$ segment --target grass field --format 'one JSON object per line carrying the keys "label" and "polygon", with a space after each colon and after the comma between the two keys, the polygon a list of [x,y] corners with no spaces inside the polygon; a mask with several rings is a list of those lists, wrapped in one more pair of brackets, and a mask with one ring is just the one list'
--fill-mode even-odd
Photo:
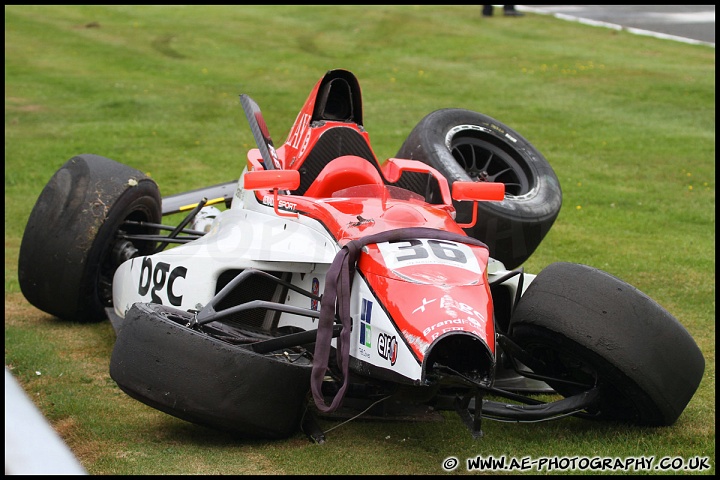
{"label": "grass field", "polygon": [[[522,18],[481,18],[479,6],[5,6],[5,364],[91,474],[441,474],[445,458],[508,457],[708,458],[715,473],[715,50],[562,21],[532,13]],[[330,432],[326,445],[313,445],[300,433],[286,441],[246,441],[175,419],[127,397],[109,377],[108,366],[115,336],[110,323],[78,324],[62,322],[30,306],[19,291],[16,262],[23,231],[34,202],[48,179],[70,157],[85,152],[105,156],[150,173],[165,195],[236,179],[254,142],[237,97],[248,92],[260,105],[277,146],[283,141],[312,86],[328,69],[345,68],[356,74],[363,90],[364,118],[378,158],[392,157],[415,124],[437,108],[460,107],[485,113],[518,130],[547,157],[561,181],[564,201],[562,211],[543,243],[524,266],[533,273],[558,260],[594,265],[636,286],[672,313],[692,334],[707,359],[701,387],[675,426],[655,429],[596,423],[571,418],[536,424],[484,423],[485,438],[474,442],[455,414],[438,423],[384,423],[355,421]]]}

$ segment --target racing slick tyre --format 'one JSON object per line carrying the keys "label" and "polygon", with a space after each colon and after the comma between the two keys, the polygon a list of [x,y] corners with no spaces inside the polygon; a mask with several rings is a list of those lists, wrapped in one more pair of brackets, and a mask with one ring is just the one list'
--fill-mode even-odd
{"label": "racing slick tyre", "polygon": [[245,347],[222,340],[188,327],[193,315],[187,312],[158,304],[136,303],[129,309],[117,336],[110,362],[110,375],[123,391],[140,402],[183,420],[253,438],[285,438],[298,431],[310,384],[311,362],[289,362],[281,351],[276,358],[272,353],[265,355],[256,353]]}
{"label": "racing slick tyre", "polygon": [[597,419],[619,421],[651,426],[664,426],[674,424],[699,386],[704,370],[704,359],[700,350],[686,329],[669,313],[638,289],[605,272],[588,266],[570,263],[554,263],[543,270],[527,288],[510,320],[510,338],[534,358],[544,363],[547,370],[542,373],[554,378],[544,380],[563,396],[573,395],[597,385],[601,393],[595,414]]}
{"label": "racing slick tyre", "polygon": [[[488,245],[492,257],[503,262],[508,270],[518,267],[533,253],[553,224],[561,208],[562,194],[558,179],[549,163],[539,151],[517,132],[497,120],[476,112],[462,109],[440,109],[429,114],[414,127],[395,157],[422,161],[442,173],[451,185],[456,181],[490,181],[504,183],[506,191],[505,199],[500,202],[479,202],[477,223],[464,231],[470,236],[480,240]],[[412,173],[403,175],[397,185],[425,196],[430,202],[439,195],[437,186],[427,185],[426,175]],[[454,202],[458,223],[470,223],[472,216],[472,202]]]}
{"label": "racing slick tyre", "polygon": [[162,217],[160,193],[157,184],[140,171],[106,158],[90,154],[83,154],[70,159],[56,172],[42,191],[31,213],[23,235],[19,254],[18,277],[22,293],[31,304],[45,312],[68,321],[88,322],[106,319],[104,308],[112,306],[112,282],[114,272],[122,262],[132,257],[151,253],[155,242],[122,240],[116,237],[120,229],[129,234],[156,233],[152,228],[137,226],[122,226],[126,220],[159,223]]}

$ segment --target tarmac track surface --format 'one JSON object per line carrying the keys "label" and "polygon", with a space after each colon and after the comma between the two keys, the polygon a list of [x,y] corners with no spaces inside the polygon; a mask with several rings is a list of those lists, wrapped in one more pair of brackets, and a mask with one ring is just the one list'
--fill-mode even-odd
{"label": "tarmac track surface", "polygon": [[516,5],[518,11],[552,15],[563,20],[574,21],[590,25],[628,31],[635,34],[652,36],[685,43],[706,45],[715,48],[715,5],[543,5]]}

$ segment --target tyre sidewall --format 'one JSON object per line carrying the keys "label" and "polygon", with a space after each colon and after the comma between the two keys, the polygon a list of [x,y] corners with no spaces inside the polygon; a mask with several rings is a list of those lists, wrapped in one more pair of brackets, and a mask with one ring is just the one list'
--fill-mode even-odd
{"label": "tyre sidewall", "polygon": [[157,223],[161,218],[161,198],[156,184],[140,171],[106,158],[95,155],[86,154],[73,157],[57,171],[42,191],[31,213],[23,237],[20,250],[18,272],[21,289],[29,302],[44,311],[64,319],[83,322],[104,319],[104,306],[98,297],[98,277],[101,264],[112,247],[111,243],[119,227],[126,218],[137,211],[138,219]]}
{"label": "tyre sidewall", "polygon": [[[518,196],[508,195],[502,202],[478,202],[478,221],[474,227],[466,229],[467,234],[488,244],[493,257],[503,262],[507,268],[514,268],[524,262],[537,247],[554,222],[561,208],[562,194],[558,179],[547,160],[533,145],[517,132],[503,123],[483,114],[463,109],[440,109],[426,116],[412,131],[398,152],[396,157],[420,160],[435,168],[446,177],[451,185],[456,181],[474,181],[452,154],[452,146],[463,139],[481,139],[502,150],[521,166],[524,173],[532,183],[528,191]],[[454,202],[458,223],[467,223],[471,220],[472,202]]]}
{"label": "tyre sidewall", "polygon": [[184,420],[250,437],[267,438],[283,438],[297,432],[310,387],[311,364],[292,363],[256,353],[242,346],[228,343],[186,326],[192,319],[192,314],[167,306],[152,304],[136,303],[129,310],[120,328],[110,361],[110,375],[124,392],[143,403]]}
{"label": "tyre sidewall", "polygon": [[[538,275],[525,292],[512,316],[510,324],[510,338],[520,345],[542,344],[563,352],[568,352],[595,368],[606,388],[600,402],[604,407],[603,418],[623,420],[633,418],[636,423],[651,425],[669,425],[675,422],[697,389],[704,370],[704,359],[695,342],[685,328],[668,312],[641,291],[608,273],[588,266],[562,262],[550,265]],[[634,412],[621,411],[619,398],[625,396]],[[575,393],[556,382],[553,387],[561,393]]]}

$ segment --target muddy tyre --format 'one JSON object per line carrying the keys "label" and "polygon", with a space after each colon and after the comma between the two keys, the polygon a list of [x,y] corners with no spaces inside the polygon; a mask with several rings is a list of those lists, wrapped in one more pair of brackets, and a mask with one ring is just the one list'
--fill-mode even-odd
{"label": "muddy tyre", "polygon": [[[487,244],[493,257],[503,262],[507,268],[512,269],[522,264],[536,249],[553,224],[561,208],[562,194],[558,179],[547,160],[533,145],[513,129],[486,115],[463,109],[441,109],[429,114],[414,127],[395,157],[422,161],[440,171],[451,185],[456,181],[491,181],[505,183],[506,195],[502,202],[479,202],[477,224],[465,230],[467,234]],[[425,196],[430,202],[439,196],[436,182],[428,183],[426,175],[412,173],[403,175],[397,185]],[[472,202],[454,202],[458,223],[467,223],[471,220]]]}
{"label": "muddy tyre", "polygon": [[285,438],[298,431],[310,386],[311,363],[304,363],[291,363],[270,354],[264,355],[186,327],[193,315],[171,307],[154,304],[136,303],[128,312],[119,331],[111,357],[110,375],[125,393],[145,404],[183,420],[251,438]]}
{"label": "muddy tyre", "polygon": [[[560,394],[570,396],[597,384],[602,390],[596,414],[598,419],[618,421],[651,426],[671,425],[676,421],[698,388],[704,369],[704,359],[697,345],[686,329],[668,312],[638,289],[602,271],[588,266],[569,263],[555,263],[543,270],[527,288],[510,320],[510,338],[537,359],[544,362],[554,379],[546,382]],[[576,382],[586,387],[568,384],[564,381]]]}
{"label": "muddy tyre", "polygon": [[151,242],[131,242],[118,239],[117,235],[122,228],[128,233],[154,233],[146,227],[122,227],[125,220],[132,220],[159,223],[161,218],[161,197],[156,183],[140,171],[101,156],[86,154],[71,158],[56,172],[42,191],[32,211],[24,232],[19,254],[18,277],[22,293],[31,304],[45,312],[67,321],[90,322],[106,319],[105,308],[112,306],[112,280],[114,272],[123,261],[135,256],[151,253],[155,245]]}

